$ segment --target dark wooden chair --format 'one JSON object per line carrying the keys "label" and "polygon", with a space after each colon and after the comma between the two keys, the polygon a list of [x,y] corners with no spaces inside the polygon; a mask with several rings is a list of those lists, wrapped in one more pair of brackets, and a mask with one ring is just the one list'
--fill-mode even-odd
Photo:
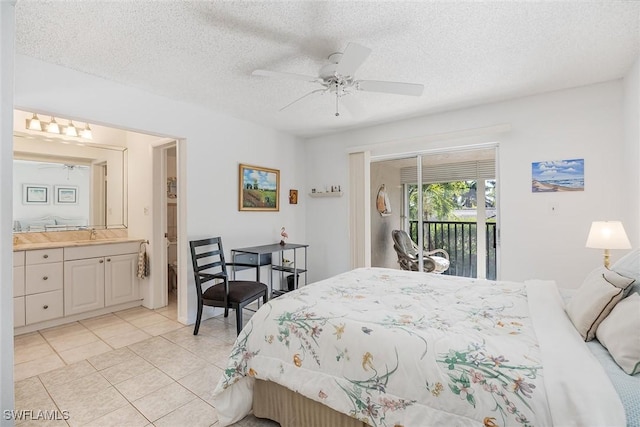
{"label": "dark wooden chair", "polygon": [[[190,246],[198,303],[197,319],[195,324],[194,335],[198,334],[204,305],[224,308],[224,316],[228,317],[229,308],[236,310],[237,335],[243,328],[242,315],[243,308],[247,305],[261,297],[266,304],[268,298],[268,289],[266,285],[256,281],[230,280],[227,271],[227,266],[235,266],[254,267],[256,265],[225,263],[223,247],[220,236],[219,237],[190,241]],[[211,286],[203,290],[203,284],[214,281]]]}

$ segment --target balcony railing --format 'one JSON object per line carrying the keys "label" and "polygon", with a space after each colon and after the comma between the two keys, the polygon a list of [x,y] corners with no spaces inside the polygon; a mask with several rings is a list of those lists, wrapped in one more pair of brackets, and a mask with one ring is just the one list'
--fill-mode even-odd
{"label": "balcony railing", "polygon": [[[444,274],[468,277],[477,277],[477,222],[423,221],[424,237],[424,245],[426,250],[445,249],[450,255],[450,267]],[[488,222],[485,228],[486,250],[486,279],[496,280],[496,223]],[[410,228],[409,233],[412,239],[417,242],[418,221],[409,221]]]}

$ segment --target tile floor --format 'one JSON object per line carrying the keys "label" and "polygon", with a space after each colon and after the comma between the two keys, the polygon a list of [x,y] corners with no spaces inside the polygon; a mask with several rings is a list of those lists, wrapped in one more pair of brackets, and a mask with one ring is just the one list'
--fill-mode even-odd
{"label": "tile floor", "polygon": [[[69,419],[56,421],[30,420],[15,421],[18,426],[140,426],[218,426],[217,416],[212,399],[212,393],[219,379],[236,336],[236,329],[233,313],[227,318],[220,316],[202,322],[198,336],[193,336],[193,326],[184,326],[176,321],[176,301],[159,311],[139,307],[15,337],[15,402],[17,410],[46,411],[68,411]],[[278,427],[277,423],[259,419],[250,415],[235,425],[241,427]],[[248,320],[253,312],[245,311],[244,319]]]}

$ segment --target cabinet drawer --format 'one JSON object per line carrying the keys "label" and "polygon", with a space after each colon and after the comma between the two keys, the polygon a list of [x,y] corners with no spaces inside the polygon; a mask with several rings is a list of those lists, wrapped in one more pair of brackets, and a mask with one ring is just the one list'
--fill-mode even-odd
{"label": "cabinet drawer", "polygon": [[63,248],[58,248],[56,249],[51,249],[31,250],[26,252],[26,265],[41,264],[46,263],[59,262],[63,261]]}
{"label": "cabinet drawer", "polygon": [[13,252],[13,266],[15,267],[20,266],[24,266],[25,264],[25,252],[23,251]]}
{"label": "cabinet drawer", "polygon": [[140,241],[133,241],[135,242],[111,243],[90,245],[64,248],[64,257],[65,261],[118,255],[123,254],[127,254],[138,253],[140,248]]}
{"label": "cabinet drawer", "polygon": [[63,262],[57,263],[43,264],[27,266],[25,272],[25,291],[27,295],[61,289],[63,288]]}
{"label": "cabinet drawer", "polygon": [[25,297],[18,297],[14,299],[14,327],[20,327],[25,325]]}
{"label": "cabinet drawer", "polygon": [[[236,253],[238,254],[232,255],[230,262],[234,263],[243,264],[248,264],[254,266],[271,264],[272,253],[268,253],[257,255],[259,254]],[[245,267],[239,266],[234,269],[241,270],[252,267]]]}
{"label": "cabinet drawer", "polygon": [[36,323],[64,316],[63,315],[63,291],[60,290],[31,295],[27,295],[25,298],[26,324]]}

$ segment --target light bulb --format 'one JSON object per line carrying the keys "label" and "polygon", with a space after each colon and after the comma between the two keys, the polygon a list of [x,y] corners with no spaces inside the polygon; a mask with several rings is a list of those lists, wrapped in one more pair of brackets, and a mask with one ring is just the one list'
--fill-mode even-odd
{"label": "light bulb", "polygon": [[33,115],[31,119],[27,119],[26,122],[27,129],[32,130],[37,130],[42,131],[42,125],[36,113],[33,113]]}
{"label": "light bulb", "polygon": [[68,125],[65,130],[65,134],[66,136],[70,136],[77,137],[78,135],[77,129],[73,124],[71,120],[70,120]]}
{"label": "light bulb", "polygon": [[60,128],[56,121],[55,120],[55,119],[52,115],[50,123],[47,126],[47,132],[53,133],[60,134]]}
{"label": "light bulb", "polygon": [[85,127],[81,132],[81,136],[84,138],[88,139],[92,139],[92,131],[88,123],[87,124],[86,122]]}

